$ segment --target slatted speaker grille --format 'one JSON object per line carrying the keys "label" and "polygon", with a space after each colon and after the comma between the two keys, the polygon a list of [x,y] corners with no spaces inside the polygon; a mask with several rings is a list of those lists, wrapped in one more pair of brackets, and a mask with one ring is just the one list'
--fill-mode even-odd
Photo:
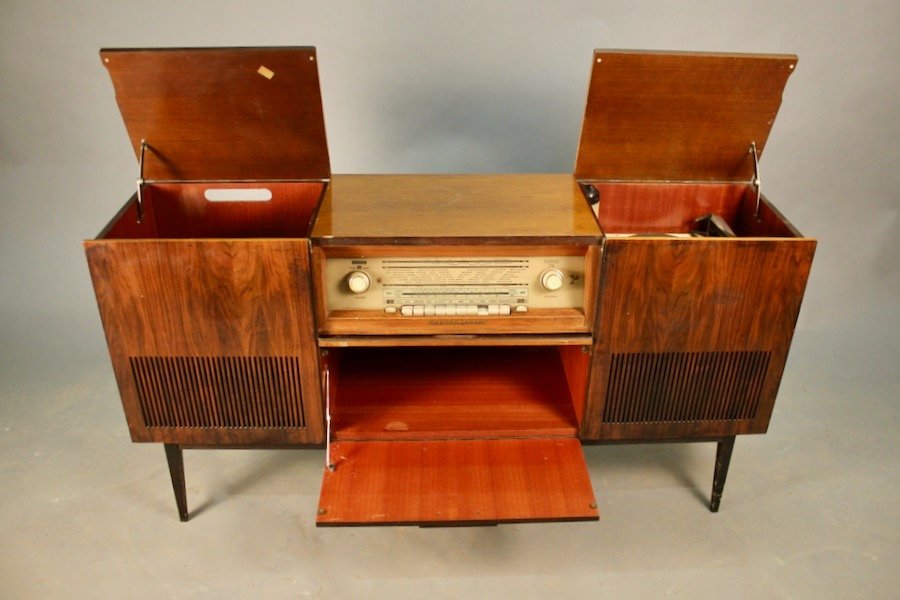
{"label": "slatted speaker grille", "polygon": [[151,357],[130,357],[144,421],[148,427],[229,428],[295,428],[304,426],[300,382],[300,366],[297,357]]}
{"label": "slatted speaker grille", "polygon": [[642,423],[751,420],[756,418],[762,389],[770,358],[770,352],[758,351],[737,351],[731,352],[637,353],[612,354],[603,419],[603,423]]}

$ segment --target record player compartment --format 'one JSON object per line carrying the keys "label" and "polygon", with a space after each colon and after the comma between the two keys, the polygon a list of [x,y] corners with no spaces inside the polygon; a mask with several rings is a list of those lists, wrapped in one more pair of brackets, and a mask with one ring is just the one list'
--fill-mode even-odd
{"label": "record player compartment", "polygon": [[760,199],[758,215],[756,209],[756,191],[753,186],[739,183],[686,183],[652,182],[616,183],[584,181],[595,187],[599,193],[598,220],[605,234],[614,236],[627,234],[646,235],[673,234],[686,234],[692,231],[696,219],[708,214],[719,215],[733,230],[737,237],[793,238],[802,237],[764,197]]}

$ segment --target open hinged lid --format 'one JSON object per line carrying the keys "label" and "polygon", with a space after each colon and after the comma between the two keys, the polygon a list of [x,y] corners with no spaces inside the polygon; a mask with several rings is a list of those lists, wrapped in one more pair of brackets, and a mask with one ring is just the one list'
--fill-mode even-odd
{"label": "open hinged lid", "polygon": [[115,87],[117,101],[136,154],[140,161],[142,140],[147,141],[142,163],[142,177],[149,181],[211,181],[328,179],[330,171],[315,50],[311,47],[287,48],[131,49],[103,49],[101,56]]}
{"label": "open hinged lid", "polygon": [[575,168],[575,176],[580,179],[635,181],[750,181],[754,176],[754,158],[749,149],[754,142],[758,156],[762,152],[781,102],[782,91],[798,57],[790,55],[718,54],[596,50],[594,59],[581,138]]}

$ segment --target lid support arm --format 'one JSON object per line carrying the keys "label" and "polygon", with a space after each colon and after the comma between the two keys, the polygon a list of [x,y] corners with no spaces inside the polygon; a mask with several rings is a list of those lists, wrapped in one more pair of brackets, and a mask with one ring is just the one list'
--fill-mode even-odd
{"label": "lid support arm", "polygon": [[758,222],[760,219],[759,214],[761,199],[761,183],[757,149],[755,141],[752,141],[748,151],[753,156],[754,172],[751,184],[755,186],[756,190],[756,198],[754,216]]}
{"label": "lid support arm", "polygon": [[139,175],[136,182],[137,188],[137,193],[136,195],[137,203],[136,207],[137,211],[137,223],[142,223],[144,213],[143,208],[142,189],[145,182],[144,175],[144,161],[145,151],[148,146],[146,140],[142,139],[140,147],[139,164]]}

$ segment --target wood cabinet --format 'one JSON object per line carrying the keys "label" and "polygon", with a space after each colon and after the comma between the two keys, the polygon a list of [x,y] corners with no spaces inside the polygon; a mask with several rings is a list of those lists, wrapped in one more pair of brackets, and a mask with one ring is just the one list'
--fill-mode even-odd
{"label": "wood cabinet", "polygon": [[[816,243],[800,234],[760,192],[758,162],[781,101],[782,88],[798,63],[795,56],[659,53],[596,51],[575,174],[582,185],[590,185],[596,194],[596,214],[604,235],[602,278],[587,413],[581,430],[585,440],[703,439],[766,432],[796,322]],[[727,225],[730,235],[723,237],[691,237],[699,217],[714,215]]]}
{"label": "wood cabinet", "polygon": [[[273,204],[284,204],[298,230],[290,237],[262,237],[268,227],[284,227],[279,223],[258,223],[250,238],[234,237],[236,225],[246,218],[246,211],[234,206],[218,206],[215,215],[194,216],[187,207],[202,185],[171,186],[163,192],[149,185],[143,190],[144,220],[137,224],[134,198],[124,213],[99,238],[85,242],[87,259],[132,440],[179,444],[288,444],[324,442],[324,434],[310,291],[309,240],[301,237],[321,194],[322,183],[273,186]],[[182,237],[193,228],[204,237]],[[233,207],[243,214],[230,214]]]}
{"label": "wood cabinet", "polygon": [[435,524],[598,519],[598,510],[580,444],[629,441],[709,441],[718,443],[711,509],[717,510],[736,434],[764,433],[769,423],[816,244],[801,235],[760,192],[758,164],[796,56],[597,51],[574,173],[475,175],[331,175],[315,54],[311,47],[102,51],[139,165],[138,192],[85,249],[132,440],[164,443],[181,519],[188,519],[181,448],[313,446],[326,455],[317,524]]}

